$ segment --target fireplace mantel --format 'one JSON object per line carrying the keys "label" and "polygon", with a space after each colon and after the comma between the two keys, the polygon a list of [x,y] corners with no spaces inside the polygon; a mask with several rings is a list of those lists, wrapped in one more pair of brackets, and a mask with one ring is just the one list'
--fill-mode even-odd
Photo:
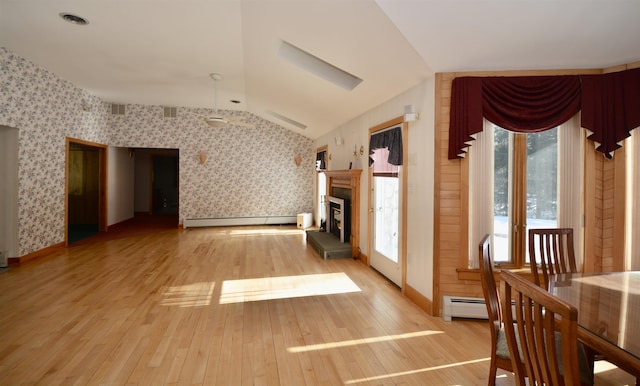
{"label": "fireplace mantel", "polygon": [[360,184],[359,183],[362,170],[358,169],[350,169],[348,170],[331,170],[325,171],[325,175],[329,178],[328,185],[330,188],[335,187],[349,188],[353,190],[356,186],[359,189]]}
{"label": "fireplace mantel", "polygon": [[333,188],[342,188],[351,189],[351,231],[350,242],[353,258],[360,258],[360,202],[360,176],[363,170],[357,169],[349,169],[347,170],[328,170],[324,172],[327,178],[327,195],[333,195]]}

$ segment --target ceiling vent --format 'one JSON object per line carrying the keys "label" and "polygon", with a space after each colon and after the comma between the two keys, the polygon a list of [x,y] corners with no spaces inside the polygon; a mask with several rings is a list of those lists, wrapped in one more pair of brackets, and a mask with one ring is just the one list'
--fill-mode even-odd
{"label": "ceiling vent", "polygon": [[164,107],[164,117],[167,118],[176,118],[177,114],[177,108],[175,107]]}
{"label": "ceiling vent", "polygon": [[111,103],[111,113],[114,115],[125,115],[126,111],[126,105],[122,104]]}
{"label": "ceiling vent", "polygon": [[307,128],[307,126],[303,124],[292,119],[270,110],[265,111],[271,115],[279,119],[280,120],[297,127],[303,130]]}
{"label": "ceiling vent", "polygon": [[85,25],[89,24],[88,20],[84,18],[74,14],[68,13],[63,12],[58,15],[64,20],[72,24],[79,25]]}

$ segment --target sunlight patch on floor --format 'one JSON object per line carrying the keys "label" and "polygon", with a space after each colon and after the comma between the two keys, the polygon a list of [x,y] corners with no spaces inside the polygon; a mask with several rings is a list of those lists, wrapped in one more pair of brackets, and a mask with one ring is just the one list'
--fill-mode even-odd
{"label": "sunlight patch on floor", "polygon": [[266,229],[236,229],[229,231],[229,234],[233,236],[242,235],[246,236],[257,235],[263,235],[276,234],[280,235],[287,234],[293,234],[298,235],[303,233],[305,231],[298,229],[289,229],[271,228]]}
{"label": "sunlight patch on floor", "polygon": [[469,361],[458,362],[449,364],[419,369],[400,372],[386,374],[378,376],[364,378],[347,381],[345,381],[345,384],[355,384],[365,382],[370,382],[384,379],[417,374],[440,370],[453,367],[462,366],[479,363],[491,360],[488,356],[487,358],[483,358]]}
{"label": "sunlight patch on floor", "polygon": [[327,274],[303,275],[280,277],[272,277],[235,280],[226,280],[222,284],[220,304],[291,298],[357,292],[362,290],[344,273],[331,273]]}
{"label": "sunlight patch on floor", "polygon": [[599,360],[594,362],[594,368],[595,384],[606,386],[610,385],[621,386],[636,386],[636,377],[625,371],[619,368],[615,365],[605,360]]}
{"label": "sunlight patch on floor", "polygon": [[403,339],[407,339],[421,336],[425,336],[444,333],[441,331],[437,331],[427,330],[425,331],[421,331],[409,333],[376,337],[342,341],[336,342],[302,346],[292,347],[288,348],[287,351],[294,353],[306,352],[318,350],[330,349],[366,344],[382,342]]}
{"label": "sunlight patch on floor", "polygon": [[215,282],[202,282],[185,285],[169,287],[163,294],[163,298],[160,302],[161,305],[166,306],[193,307],[198,307],[210,305],[215,285]]}
{"label": "sunlight patch on floor", "polygon": [[608,371],[618,369],[616,368],[618,367],[613,364],[606,361],[596,361],[594,364],[594,374],[603,373]]}

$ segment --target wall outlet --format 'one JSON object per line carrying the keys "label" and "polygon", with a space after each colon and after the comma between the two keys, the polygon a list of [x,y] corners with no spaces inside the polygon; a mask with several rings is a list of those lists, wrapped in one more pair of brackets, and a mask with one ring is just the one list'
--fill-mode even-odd
{"label": "wall outlet", "polygon": [[6,251],[0,251],[0,268],[3,268],[8,266],[8,251],[4,250]]}

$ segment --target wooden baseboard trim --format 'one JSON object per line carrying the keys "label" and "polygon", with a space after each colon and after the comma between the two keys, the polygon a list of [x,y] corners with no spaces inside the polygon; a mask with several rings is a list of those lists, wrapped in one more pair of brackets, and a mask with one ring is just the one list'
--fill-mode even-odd
{"label": "wooden baseboard trim", "polygon": [[369,256],[368,256],[361,252],[359,252],[357,257],[355,258],[358,260],[360,260],[360,262],[368,267],[369,265]]}
{"label": "wooden baseboard trim", "polygon": [[359,253],[358,260],[359,260],[364,264],[368,266],[369,264],[369,260],[367,255],[362,253]]}
{"label": "wooden baseboard trim", "polygon": [[404,294],[414,303],[428,314],[434,316],[440,316],[438,315],[434,315],[433,310],[433,302],[420,293],[415,289],[408,285],[406,285],[404,289]]}
{"label": "wooden baseboard trim", "polygon": [[8,261],[10,265],[17,265],[33,260],[41,258],[61,250],[65,249],[65,243],[61,242],[29,254],[19,257],[9,258]]}

